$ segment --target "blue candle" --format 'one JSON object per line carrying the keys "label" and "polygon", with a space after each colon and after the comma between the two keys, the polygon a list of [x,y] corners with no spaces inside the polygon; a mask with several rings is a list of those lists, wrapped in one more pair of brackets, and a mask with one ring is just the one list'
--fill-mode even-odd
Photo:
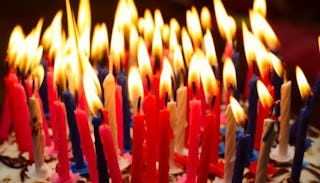
{"label": "blue candle", "polygon": [[249,82],[249,95],[248,118],[248,124],[246,133],[251,135],[251,139],[249,143],[248,152],[250,156],[250,159],[253,154],[254,138],[255,131],[256,125],[257,110],[258,98],[257,88],[256,85],[258,78],[257,76],[253,75]]}
{"label": "blue candle", "polygon": [[48,96],[47,81],[47,77],[48,63],[46,59],[44,57],[41,61],[41,63],[44,69],[44,74],[43,81],[39,89],[39,93],[42,101],[43,107],[43,109],[45,113],[46,118],[48,118],[50,114],[49,111],[49,105]]}
{"label": "blue candle", "polygon": [[242,183],[244,167],[249,166],[249,155],[247,151],[251,138],[252,135],[248,134],[242,134],[238,139],[238,143],[234,168],[233,172],[232,183]]}
{"label": "blue candle", "polygon": [[[103,68],[99,65],[97,65],[96,68],[98,73],[98,77],[100,85],[102,92],[102,94],[104,93],[103,82],[105,78],[108,74],[108,70],[105,68]],[[101,100],[103,104],[104,102],[104,95],[101,96]]]}
{"label": "blue candle", "polygon": [[99,183],[109,183],[109,179],[107,163],[105,159],[104,152],[102,147],[102,143],[100,138],[99,127],[102,123],[102,121],[101,117],[97,116],[96,116],[92,118],[92,123],[94,128],[95,144],[96,153],[97,159],[97,166],[99,177]]}
{"label": "blue candle", "polygon": [[[281,85],[283,84],[283,80],[282,78],[278,76],[278,74],[274,71],[272,74],[272,84],[274,87],[274,100],[276,101],[280,100],[281,96]],[[275,106],[275,116],[279,117],[280,115],[280,103],[277,103]]]}
{"label": "blue candle", "polygon": [[[239,58],[240,56],[239,51],[238,53],[235,49],[234,51],[233,49],[232,60],[234,64],[236,73],[236,77],[237,87],[239,87],[240,83],[240,81],[239,81],[241,77],[240,74],[240,65]],[[240,96],[240,90],[237,88],[234,89],[234,94],[233,94],[236,99],[239,100]]]}
{"label": "blue candle", "polygon": [[291,180],[294,182],[299,182],[302,168],[304,153],[306,149],[305,146],[306,137],[307,133],[308,121],[308,117],[310,116],[312,107],[317,98],[319,97],[320,93],[320,75],[319,75],[312,89],[312,93],[302,110],[300,112],[299,116],[295,122],[295,125],[299,125],[296,129],[296,142],[295,153],[293,161],[292,169],[291,174]]}
{"label": "blue candle", "polygon": [[67,114],[67,119],[68,123],[71,142],[72,146],[73,158],[74,161],[71,166],[72,171],[75,173],[85,174],[88,173],[87,165],[84,161],[82,150],[80,144],[80,136],[76,121],[75,115],[74,111],[76,107],[76,103],[75,99],[72,94],[68,91],[64,91],[62,94],[62,99],[65,105]]}
{"label": "blue candle", "polygon": [[130,112],[130,105],[128,95],[128,89],[127,80],[126,76],[119,72],[117,75],[117,82],[122,88],[122,99],[123,113],[122,111],[123,117],[123,127],[124,143],[123,141],[124,147],[124,151],[127,152],[131,152],[132,150],[130,132],[130,125],[132,121],[131,115]]}

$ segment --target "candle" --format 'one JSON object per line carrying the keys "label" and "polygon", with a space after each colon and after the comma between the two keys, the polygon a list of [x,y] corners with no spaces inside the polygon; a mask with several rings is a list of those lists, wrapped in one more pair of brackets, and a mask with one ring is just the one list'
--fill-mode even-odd
{"label": "candle", "polygon": [[[174,129],[175,129],[176,117],[176,102],[172,100],[170,100],[167,104],[167,110],[169,111],[170,115],[170,127],[171,131],[170,131],[172,138],[174,138],[173,128]],[[176,166],[174,162],[174,151],[175,143],[174,139],[172,139],[170,141],[170,155],[169,159],[170,169],[172,169],[173,170]],[[161,147],[159,150],[161,151]],[[161,155],[161,152],[160,153]]]}
{"label": "candle", "polygon": [[217,79],[216,96],[214,106],[214,113],[216,116],[215,120],[214,120],[212,136],[212,146],[211,159],[210,157],[211,163],[215,164],[218,163],[219,156],[219,152],[220,134],[220,114],[221,110],[220,105],[221,104],[220,97],[220,91],[221,91],[220,87],[220,83]]}
{"label": "candle", "polygon": [[233,92],[235,92],[236,87],[237,89],[236,72],[235,67],[232,61],[228,56],[225,60],[225,62],[223,68],[223,81],[224,89],[226,93],[226,104],[228,105],[230,101],[229,100],[231,95],[235,95],[230,93]]}
{"label": "candle", "polygon": [[143,147],[145,132],[144,120],[145,116],[140,111],[141,98],[143,97],[143,86],[142,81],[137,68],[133,66],[133,67],[130,68],[128,78],[129,95],[132,106],[136,106],[137,110],[133,111],[134,115],[133,120],[133,141],[134,141],[132,149],[132,161],[131,174],[132,178],[131,179],[131,183],[139,183],[143,181]]}
{"label": "candle", "polygon": [[108,169],[111,179],[112,182],[115,183],[122,183],[121,173],[120,170],[118,162],[117,155],[116,151],[114,147],[115,147],[113,143],[113,138],[110,126],[108,124],[108,120],[107,116],[104,116],[104,122],[99,128],[100,137],[103,147],[104,155],[108,164]]}
{"label": "candle", "polygon": [[242,183],[243,177],[244,168],[249,165],[249,159],[247,149],[249,148],[249,144],[252,138],[250,134],[242,134],[238,139],[238,143],[236,152],[236,156],[234,166],[232,179],[232,183]]}
{"label": "candle", "polygon": [[236,145],[236,139],[235,137],[237,129],[236,122],[235,117],[234,119],[233,113],[231,107],[231,105],[228,105],[226,111],[226,120],[227,122],[226,127],[225,146],[225,156],[224,175],[224,181],[227,183],[231,182],[232,181],[232,177],[234,165]]}
{"label": "candle", "polygon": [[48,62],[44,57],[41,61],[42,67],[43,65],[44,73],[43,81],[39,89],[39,91],[41,99],[43,105],[43,109],[45,113],[46,117],[49,117],[50,113],[49,114],[49,109],[48,92],[48,88],[47,77],[48,65],[47,61]]}
{"label": "candle", "polygon": [[[274,70],[272,74],[272,84],[274,87],[274,100],[276,101],[280,100],[281,96],[282,96],[281,91],[282,86],[281,86],[283,82],[282,75],[282,65],[281,61],[277,56],[270,52],[269,53],[273,66]],[[276,103],[275,108],[275,116],[279,117],[280,115],[280,107],[282,106],[278,104],[280,103]],[[291,112],[286,109],[286,110],[288,113],[289,114]]]}
{"label": "candle", "polygon": [[29,173],[34,176],[41,178],[46,178],[48,173],[48,169],[46,168],[44,160],[44,156],[45,138],[42,126],[42,120],[41,111],[38,99],[33,96],[29,97],[28,101],[30,116],[30,123],[32,131],[32,139],[34,158],[34,169],[29,169]]}
{"label": "candle", "polygon": [[122,96],[122,86],[117,84],[116,85],[115,97],[116,105],[116,113],[117,131],[118,132],[117,135],[118,143],[121,154],[124,153],[123,134],[123,108],[122,103],[123,105]]}
{"label": "candle", "polygon": [[88,170],[86,170],[86,165],[84,161],[83,154],[80,144],[80,136],[77,124],[76,125],[76,120],[75,116],[74,111],[76,108],[76,103],[75,99],[72,94],[68,91],[64,91],[62,94],[62,99],[65,105],[67,114],[67,118],[69,129],[70,137],[72,146],[72,150],[74,162],[72,163],[72,167],[71,167],[73,172],[78,172],[82,174],[86,174]]}
{"label": "candle", "polygon": [[82,109],[77,108],[75,111],[75,115],[77,124],[79,128],[80,136],[81,147],[88,163],[88,168],[91,182],[96,183],[100,182],[99,181],[98,177],[97,164],[97,160],[94,147],[93,144],[86,114]]}
{"label": "candle", "polygon": [[184,146],[185,142],[185,130],[187,123],[186,119],[187,99],[187,87],[182,85],[178,88],[176,93],[177,97],[176,101],[177,101],[176,117],[175,128],[172,128],[175,130],[174,134],[175,147],[175,151],[176,151],[181,154],[183,153]]}
{"label": "candle", "polygon": [[265,119],[264,124],[263,137],[262,135],[261,142],[261,149],[259,155],[257,168],[256,173],[256,177],[255,181],[256,183],[265,182],[266,180],[266,176],[267,168],[269,160],[269,154],[276,134],[275,131],[274,126],[274,122],[272,119],[268,118],[269,119]]}

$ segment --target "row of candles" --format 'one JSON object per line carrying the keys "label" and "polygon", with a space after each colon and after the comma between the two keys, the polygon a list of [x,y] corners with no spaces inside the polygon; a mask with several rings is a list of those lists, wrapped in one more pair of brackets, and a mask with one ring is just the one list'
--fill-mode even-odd
{"label": "row of candles", "polygon": [[[253,157],[253,149],[260,151],[255,182],[264,182],[272,143],[276,134],[276,121],[280,120],[280,127],[278,151],[270,156],[283,161],[292,159],[288,143],[289,137],[289,122],[291,99],[291,81],[287,81],[285,70],[282,63],[275,53],[279,52],[279,43],[275,34],[266,19],[266,6],[264,1],[255,1],[253,9],[249,11],[252,33],[247,27],[246,22],[242,24],[243,39],[248,68],[247,80],[244,95],[249,97],[248,120],[239,102],[239,92],[237,88],[239,76],[239,60],[233,46],[236,29],[236,22],[226,11],[220,0],[214,0],[215,14],[221,36],[226,40],[223,62],[223,83],[220,84],[218,64],[211,32],[212,26],[211,14],[206,7],[202,9],[200,19],[197,10],[193,7],[186,13],[187,27],[180,30],[180,26],[176,19],[171,19],[170,25],[164,24],[160,10],[156,10],[153,19],[150,11],[146,10],[143,18],[139,18],[133,0],[120,0],[116,12],[109,51],[107,27],[104,23],[95,25],[90,53],[90,4],[88,0],[80,0],[77,23],[68,0],[66,0],[66,8],[68,27],[68,37],[63,33],[61,22],[63,14],[60,10],[42,37],[42,46],[38,46],[43,22],[42,18],[28,36],[24,36],[21,26],[16,26],[12,33],[8,47],[8,60],[9,72],[5,79],[7,92],[5,99],[1,125],[1,138],[6,138],[12,121],[19,150],[29,152],[30,159],[35,161],[35,169],[33,173],[37,176],[47,176],[43,159],[43,147],[53,147],[49,153],[57,153],[59,162],[56,169],[57,174],[51,181],[63,182],[77,178],[69,170],[68,147],[66,124],[68,124],[73,155],[72,172],[83,174],[89,171],[91,182],[109,182],[109,174],[113,182],[122,182],[120,169],[118,161],[125,152],[132,152],[131,182],[169,182],[169,170],[176,168],[175,162],[184,152],[184,148],[188,147],[187,159],[181,163],[186,166],[186,182],[206,182],[209,171],[224,178],[225,182],[242,182],[243,171]],[[297,136],[291,179],[295,181],[299,181],[302,164],[306,134],[307,119],[313,104],[319,93],[320,78],[311,90],[300,68],[297,66],[297,80],[302,97],[308,99],[292,130]],[[225,118],[226,122],[224,165],[219,160],[220,122],[221,98],[226,98]],[[49,135],[45,116],[50,112],[51,125],[53,132],[53,146]],[[87,116],[91,116],[94,134],[94,145],[91,135]],[[244,127],[244,133],[235,139],[238,126]],[[131,147],[130,127],[133,118],[133,134]],[[182,49],[178,40],[181,32]],[[199,147],[201,143],[201,151],[199,159]],[[43,51],[45,56],[41,62]],[[225,170],[219,171],[223,165]]]}

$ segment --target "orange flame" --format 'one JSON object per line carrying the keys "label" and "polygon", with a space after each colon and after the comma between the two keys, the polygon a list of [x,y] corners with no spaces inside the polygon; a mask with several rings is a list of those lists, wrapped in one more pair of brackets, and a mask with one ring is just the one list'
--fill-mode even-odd
{"label": "orange flame", "polygon": [[271,59],[274,71],[276,72],[279,77],[282,77],[283,75],[283,68],[281,60],[275,55],[271,52],[269,52],[270,59]]}
{"label": "orange flame", "polygon": [[266,1],[264,0],[254,0],[253,5],[253,11],[254,11],[261,14],[263,17],[266,17]]}
{"label": "orange flame", "polygon": [[225,90],[227,90],[229,86],[232,86],[233,88],[237,88],[236,75],[235,67],[232,60],[228,57],[227,57],[224,64],[223,69],[223,82]]}
{"label": "orange flame", "polygon": [[191,59],[192,58],[193,48],[191,40],[188,34],[186,29],[184,28],[182,28],[182,44],[184,56],[187,67],[189,68]]}
{"label": "orange flame", "polygon": [[296,78],[300,93],[301,96],[304,101],[310,94],[311,92],[311,90],[310,86],[302,70],[299,66],[296,66]]}
{"label": "orange flame", "polygon": [[210,30],[212,26],[211,23],[211,14],[207,6],[204,6],[201,11],[200,20],[201,18],[201,25],[203,30],[209,29]]}
{"label": "orange flame", "polygon": [[261,103],[264,108],[268,107],[269,109],[272,106],[273,102],[273,98],[271,94],[269,92],[267,88],[263,83],[262,81],[258,80],[257,83],[257,89],[259,98]]}
{"label": "orange flame", "polygon": [[200,74],[201,76],[201,80],[203,88],[206,98],[206,102],[209,103],[213,96],[216,96],[218,91],[218,87],[215,76],[209,63],[204,56],[201,59],[201,70]]}
{"label": "orange flame", "polygon": [[136,111],[137,106],[138,98],[141,97],[141,102],[144,96],[143,91],[143,86],[141,78],[139,74],[139,72],[137,68],[133,66],[133,67],[130,68],[128,78],[129,97],[129,98],[132,104],[134,111],[135,114],[137,110]]}
{"label": "orange flame", "polygon": [[105,23],[101,23],[103,24],[96,24],[94,28],[92,40],[91,53],[91,57],[95,63],[102,61],[102,60],[106,54],[107,55],[109,51],[109,46],[108,41],[109,43],[107,27]]}
{"label": "orange flame", "polygon": [[113,63],[117,72],[118,71],[120,70],[120,65],[123,60],[125,56],[124,49],[125,45],[124,41],[124,37],[123,32],[119,31],[115,24],[115,26],[114,25],[111,38],[110,49],[110,53],[113,57],[114,58],[113,61],[114,61]]}
{"label": "orange flame", "polygon": [[156,58],[159,58],[161,62],[162,58],[162,43],[161,32],[159,27],[155,27],[154,33],[153,33],[152,50],[152,56]]}
{"label": "orange flame", "polygon": [[142,78],[143,77],[149,77],[150,80],[152,77],[152,70],[148,53],[144,40],[141,38],[139,38],[138,47],[138,60],[139,70]]}
{"label": "orange flame", "polygon": [[216,65],[218,65],[215,49],[215,46],[213,40],[212,35],[209,29],[208,30],[207,28],[206,33],[204,37],[204,47],[206,55],[207,58],[211,66]]}
{"label": "orange flame", "polygon": [[230,103],[233,114],[233,115],[235,118],[238,124],[242,126],[245,126],[245,124],[242,124],[245,122],[246,118],[246,114],[243,109],[239,103],[235,98],[231,96],[230,99]]}
{"label": "orange flame", "polygon": [[79,45],[79,49],[82,49],[84,52],[88,57],[89,59],[90,49],[90,43],[91,25],[91,15],[90,0],[80,0],[78,12],[78,16],[77,23],[79,34],[79,41],[78,39]]}
{"label": "orange flame", "polygon": [[160,86],[159,93],[161,97],[164,97],[167,92],[169,98],[172,99],[173,97],[172,91],[172,87],[171,78],[173,77],[173,73],[172,68],[167,58],[165,57],[163,61],[163,68],[160,77]]}

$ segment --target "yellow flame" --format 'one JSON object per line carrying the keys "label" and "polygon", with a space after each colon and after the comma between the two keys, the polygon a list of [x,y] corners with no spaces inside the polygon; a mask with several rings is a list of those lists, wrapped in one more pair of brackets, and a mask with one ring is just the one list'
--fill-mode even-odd
{"label": "yellow flame", "polygon": [[264,0],[254,0],[253,5],[253,11],[254,11],[261,14],[263,17],[266,17],[266,1]]}
{"label": "yellow flame", "polygon": [[144,21],[143,25],[144,29],[143,34],[144,32],[144,38],[147,42],[152,43],[154,28],[154,23],[152,15],[150,10],[148,9],[146,9],[144,15]]}
{"label": "yellow flame", "polygon": [[299,88],[300,94],[303,100],[305,100],[308,96],[309,98],[310,92],[311,94],[311,89],[309,84],[302,70],[299,66],[296,66],[296,76],[297,84]]}
{"label": "yellow flame", "polygon": [[170,30],[169,48],[170,55],[171,54],[173,53],[175,48],[178,44],[178,42],[176,34],[174,29],[172,27]]}
{"label": "yellow flame", "polygon": [[90,110],[92,114],[96,115],[98,112],[98,110],[103,108],[103,105],[100,99],[99,94],[100,93],[101,95],[101,90],[98,78],[97,77],[93,70],[94,69],[88,69],[83,75],[83,84],[85,96]]}
{"label": "yellow flame", "polygon": [[255,50],[257,63],[260,74],[263,78],[267,79],[267,73],[270,71],[272,62],[271,64],[270,54],[269,56],[268,52],[265,47],[261,44],[257,44],[256,46],[255,44]]}
{"label": "yellow flame", "polygon": [[246,119],[246,114],[243,109],[239,103],[235,98],[231,96],[230,99],[230,103],[233,114],[233,116],[234,116],[236,120],[239,125],[244,126],[243,122],[244,123]]}
{"label": "yellow flame", "polygon": [[163,42],[166,47],[169,45],[170,33],[170,26],[168,24],[164,24],[162,28],[161,34],[162,36]]}
{"label": "yellow flame", "polygon": [[271,59],[274,71],[276,72],[278,76],[282,78],[283,76],[283,68],[281,60],[274,54],[271,52],[269,52],[270,59]]}
{"label": "yellow flame", "polygon": [[231,86],[234,88],[237,88],[236,75],[235,67],[231,58],[227,57],[224,64],[223,69],[223,82],[225,90],[229,89],[227,88]]}
{"label": "yellow flame", "polygon": [[202,6],[200,18],[201,20],[201,25],[203,30],[209,29],[210,30],[212,25],[211,24],[211,14],[207,6],[204,6],[203,8]]}
{"label": "yellow flame", "polygon": [[200,57],[200,53],[199,52],[195,52],[192,56],[190,63],[188,75],[188,85],[191,86],[193,85],[193,82],[198,89],[200,86],[200,62],[201,64],[199,57]]}
{"label": "yellow flame", "polygon": [[186,15],[186,19],[187,29],[189,33],[194,45],[197,47],[199,47],[202,41],[202,32],[199,17],[198,13],[195,7],[194,6],[190,9],[192,10],[187,10]]}
{"label": "yellow flame", "polygon": [[206,55],[207,58],[211,66],[216,65],[218,65],[215,49],[215,46],[213,40],[212,35],[209,29],[208,30],[207,28],[206,33],[204,37],[204,47]]}
{"label": "yellow flame", "polygon": [[183,57],[181,49],[182,48],[178,45],[177,44],[174,50],[173,59],[174,68],[175,72],[182,71],[186,70],[185,69],[184,64]]}
{"label": "yellow flame", "polygon": [[79,49],[83,49],[84,53],[88,56],[89,59],[90,49],[90,43],[91,25],[91,15],[90,0],[80,0],[78,12],[78,16],[77,23],[79,34]]}
{"label": "yellow flame", "polygon": [[136,6],[134,2],[134,0],[127,0],[127,5],[129,9],[131,21],[135,26],[138,20],[138,12]]}
{"label": "yellow flame", "polygon": [[49,53],[49,57],[54,59],[56,56],[57,52],[61,52],[62,50],[63,41],[62,30],[62,25],[61,20],[62,22],[62,16],[63,14],[61,10],[57,12],[51,24],[52,29],[51,38],[52,45],[50,46]]}
{"label": "yellow flame", "polygon": [[319,51],[320,49],[320,36],[318,36],[318,41]]}
{"label": "yellow flame", "polygon": [[181,30],[179,22],[176,20],[178,19],[172,18],[170,20],[170,30],[174,30],[174,31],[176,35],[174,36],[179,37],[180,33],[180,28]]}
{"label": "yellow flame", "polygon": [[186,29],[184,28],[182,28],[182,33],[181,31],[182,37],[182,44],[183,52],[187,67],[189,68],[190,63],[193,51],[193,48],[191,40]]}
{"label": "yellow flame", "polygon": [[219,31],[222,37],[226,39],[228,42],[232,42],[233,37],[235,36],[236,30],[236,25],[235,21],[232,17],[228,15],[223,4],[221,0],[214,0],[214,6],[215,14],[218,26]]}
{"label": "yellow flame", "polygon": [[162,60],[162,43],[161,32],[159,27],[155,27],[154,33],[153,33],[152,50],[152,56],[156,58],[160,58],[158,59]]}
{"label": "yellow flame", "polygon": [[[143,86],[141,78],[139,74],[139,72],[137,68],[133,66],[133,67],[130,68],[128,76],[128,84],[129,94],[129,98],[132,104],[133,108],[134,109],[138,107],[137,104],[139,96],[140,98],[141,96],[141,101],[143,101],[144,94],[143,91]],[[134,113],[136,113],[136,110],[134,110]]]}
{"label": "yellow flame", "polygon": [[8,45],[7,55],[8,63],[10,67],[14,67],[14,69],[18,65],[16,57],[20,49],[21,50],[23,47],[23,43],[25,36],[23,32],[22,26],[18,25],[16,26],[15,26],[11,33]]}
{"label": "yellow flame", "polygon": [[161,9],[156,8],[158,9],[155,9],[154,13],[155,27],[155,28],[159,27],[158,28],[162,29],[162,28],[164,24],[164,23],[161,11],[159,10]]}
{"label": "yellow flame", "polygon": [[31,76],[35,82],[35,84],[37,88],[40,87],[43,81],[44,75],[44,69],[42,65],[38,65],[32,70],[31,75]]}
{"label": "yellow flame", "polygon": [[115,25],[113,28],[113,29],[111,37],[110,50],[110,54],[113,56],[114,60],[113,64],[114,64],[116,71],[119,71],[120,69],[120,65],[122,60],[124,59],[125,55],[124,51],[125,47],[124,38],[123,32],[119,31]]}
{"label": "yellow flame", "polygon": [[259,13],[251,11],[249,11],[250,21],[251,25],[254,35],[258,37],[261,41],[265,42],[268,48],[272,50],[277,50],[280,46],[279,40],[278,39],[275,33],[272,28],[264,17]]}
{"label": "yellow flame", "polygon": [[137,51],[139,36],[135,25],[134,27],[133,24],[130,28],[130,33],[129,44],[130,60],[130,64],[137,65]]}
{"label": "yellow flame", "polygon": [[63,74],[65,74],[68,81],[68,88],[71,93],[76,94],[74,93],[78,90],[80,79],[80,66],[78,60],[77,54],[73,53],[75,52],[70,52],[70,53],[65,55],[63,59]]}
{"label": "yellow flame", "polygon": [[259,99],[261,103],[264,108],[268,107],[269,109],[272,106],[273,102],[273,98],[271,94],[269,92],[267,88],[263,83],[262,81],[258,80],[257,83],[257,90],[259,98]]}
{"label": "yellow flame", "polygon": [[56,85],[58,84],[61,88],[63,90],[67,89],[66,88],[66,79],[67,81],[66,75],[64,70],[63,61],[63,56],[62,52],[57,52],[56,58],[54,64],[54,80],[53,84]]}
{"label": "yellow flame", "polygon": [[141,38],[139,38],[138,47],[138,60],[139,70],[142,78],[143,77],[149,77],[150,80],[152,77],[152,70],[148,53],[144,40]]}
{"label": "yellow flame", "polygon": [[201,76],[201,80],[204,91],[206,98],[206,102],[209,103],[211,102],[213,96],[216,96],[218,91],[218,87],[216,79],[211,67],[206,59],[207,58],[202,57],[201,60],[201,73],[200,71]]}
{"label": "yellow flame", "polygon": [[251,67],[253,63],[254,60],[256,60],[255,55],[255,45],[257,42],[257,38],[249,31],[247,26],[245,22],[243,20],[242,25],[243,41],[245,54],[248,66]]}
{"label": "yellow flame", "polygon": [[161,97],[165,97],[166,92],[171,100],[173,96],[172,91],[172,87],[171,78],[173,75],[172,67],[171,66],[167,58],[165,56],[163,62],[163,68],[160,77],[160,86],[159,93]]}
{"label": "yellow flame", "polygon": [[94,28],[92,40],[91,53],[91,57],[95,63],[102,61],[102,60],[106,54],[107,56],[109,51],[108,34],[107,27],[105,23],[101,23],[103,24],[96,24]]}

